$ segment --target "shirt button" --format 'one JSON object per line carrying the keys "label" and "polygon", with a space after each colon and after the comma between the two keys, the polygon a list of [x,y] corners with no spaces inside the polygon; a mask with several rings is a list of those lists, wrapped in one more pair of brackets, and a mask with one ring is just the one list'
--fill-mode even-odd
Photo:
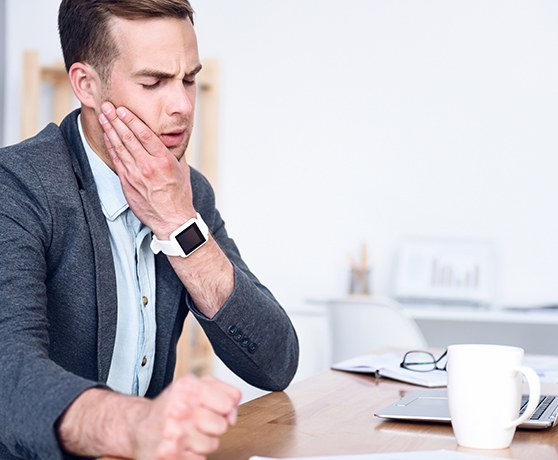
{"label": "shirt button", "polygon": [[142,298],[142,302],[145,307],[148,303],[148,299],[147,296],[143,296]]}
{"label": "shirt button", "polygon": [[145,356],[144,355],[141,362],[141,366],[144,367],[147,363],[147,357]]}

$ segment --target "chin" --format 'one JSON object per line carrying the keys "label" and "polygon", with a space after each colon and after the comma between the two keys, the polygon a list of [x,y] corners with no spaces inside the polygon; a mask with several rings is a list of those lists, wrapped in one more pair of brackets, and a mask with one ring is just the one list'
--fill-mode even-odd
{"label": "chin", "polygon": [[187,146],[176,146],[178,147],[169,148],[169,150],[174,157],[178,160],[179,160],[184,156],[186,152]]}

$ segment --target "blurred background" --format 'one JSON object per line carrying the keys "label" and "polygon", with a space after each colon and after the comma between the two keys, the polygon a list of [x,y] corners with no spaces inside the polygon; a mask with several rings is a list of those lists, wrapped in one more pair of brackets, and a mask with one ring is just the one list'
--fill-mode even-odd
{"label": "blurred background", "polygon": [[[490,274],[490,302],[482,307],[492,310],[509,306],[534,307],[558,304],[558,217],[555,204],[558,193],[558,2],[551,0],[291,0],[276,3],[251,0],[192,0],[201,58],[219,62],[218,165],[216,184],[219,206],[231,234],[252,270],[272,291],[292,317],[300,337],[302,352],[297,380],[329,368],[331,346],[327,310],[319,305],[348,295],[351,261],[366,262],[370,296],[396,298],[397,261],[402,245],[411,240],[483,242],[491,246],[491,261],[480,263]],[[61,60],[56,23],[58,0],[0,0],[0,145],[19,141],[22,86],[22,57],[25,50],[37,50],[44,64]],[[468,269],[454,260],[462,287]],[[52,94],[43,86],[40,97],[46,106]],[[41,126],[48,122],[48,112],[41,103]]]}

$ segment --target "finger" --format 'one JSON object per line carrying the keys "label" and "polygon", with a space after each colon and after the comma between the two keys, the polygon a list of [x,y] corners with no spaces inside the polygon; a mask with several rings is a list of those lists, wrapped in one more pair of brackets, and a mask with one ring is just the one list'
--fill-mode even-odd
{"label": "finger", "polygon": [[206,455],[217,450],[219,446],[219,438],[215,436],[211,436],[195,431],[184,436],[179,442],[180,451],[185,451],[200,455]]}
{"label": "finger", "polygon": [[197,431],[208,436],[219,436],[225,433],[229,427],[229,425],[227,417],[216,413],[206,408],[201,407],[194,410],[193,423]]}
{"label": "finger", "polygon": [[117,173],[118,173],[118,168],[123,168],[123,165],[115,151],[113,146],[106,132],[103,132],[103,137],[106,149],[110,158],[112,159],[112,161]]}
{"label": "finger", "polygon": [[[231,414],[222,414],[206,407],[197,399],[185,398],[174,400],[169,416],[174,421],[178,423],[186,424],[187,427],[190,422],[198,431],[204,434],[212,436],[218,436],[226,432],[230,424]],[[172,424],[169,429],[175,428]],[[174,434],[170,432],[167,434],[171,435]]]}
{"label": "finger", "polygon": [[[211,377],[206,377],[199,379],[193,376],[184,376],[173,383],[171,391],[174,393],[172,397],[175,401],[180,401],[187,402],[190,408],[203,407],[211,411],[224,417],[230,417],[233,421],[235,416],[231,414],[239,405],[241,394],[239,390],[225,383]],[[179,403],[175,406],[175,410],[188,410]]]}
{"label": "finger", "polygon": [[160,447],[167,454],[174,452],[191,451],[197,454],[206,454],[215,451],[219,444],[219,437],[228,429],[229,425],[225,417],[214,413],[209,410],[202,407],[192,407],[184,401],[174,401],[172,410],[168,414],[163,432],[164,441]]}
{"label": "finger", "polygon": [[207,457],[204,455],[200,455],[190,452],[186,452],[182,457],[181,455],[181,460],[206,460]]}
{"label": "finger", "polygon": [[115,151],[114,147],[110,141],[108,135],[104,131],[103,137],[106,149],[108,154],[111,159],[113,164],[114,170],[120,179],[124,181],[125,175],[127,169],[118,156]]}
{"label": "finger", "polygon": [[[127,169],[116,154],[113,151],[114,149],[107,136],[104,132],[104,140],[107,151],[113,161],[114,169],[120,180],[122,184],[122,187],[125,192],[131,190],[135,189],[130,182],[127,177]],[[131,198],[127,197],[128,201]]]}
{"label": "finger", "polygon": [[[222,427],[225,427],[224,432],[228,426],[224,419],[219,423],[208,413],[204,414],[197,412],[184,419],[173,417],[168,418],[166,422],[163,434],[165,440],[161,444],[161,449],[164,449],[168,453],[175,452],[190,451],[199,454],[206,454],[217,449],[219,442],[218,438],[222,433]],[[208,434],[208,431],[213,431],[217,434]],[[216,425],[220,425],[219,429]]]}
{"label": "finger", "polygon": [[177,458],[179,454],[179,448],[178,443],[176,439],[163,439],[159,444],[156,449],[156,458]]}
{"label": "finger", "polygon": [[241,393],[239,389],[215,378],[210,376],[205,376],[200,380],[203,384],[202,391],[202,396],[206,396],[203,401],[209,403],[208,407],[214,410],[218,410],[219,407],[223,407],[227,414],[236,409],[240,403],[241,397]]}
{"label": "finger", "polygon": [[[125,145],[120,134],[114,126],[120,126],[120,132],[127,132],[128,141],[128,145],[133,147],[132,132],[126,128],[116,115],[112,104],[107,103],[103,103],[103,113],[99,114],[98,118],[105,135],[111,147],[109,153],[113,162],[120,161],[125,165],[135,164],[135,160],[128,149]],[[142,145],[136,140],[136,148]]]}
{"label": "finger", "polygon": [[[173,403],[170,414],[173,418],[184,420],[192,419],[199,422],[196,426],[202,432],[215,435],[224,433],[229,426],[235,424],[237,419],[237,409],[240,398],[240,392],[236,389],[214,379],[202,381],[191,377],[184,377],[173,384]],[[216,388],[204,388],[212,385]]]}
{"label": "finger", "polygon": [[118,107],[116,110],[116,114],[118,118],[134,135],[134,139],[141,143],[147,153],[154,156],[163,156],[168,154],[168,150],[158,136],[141,120],[132,112],[128,109],[124,107]]}
{"label": "finger", "polygon": [[183,447],[179,447],[178,443],[174,441],[163,440],[157,449],[156,454],[156,458],[180,459],[181,460],[206,460],[206,455],[197,453],[192,451],[189,448],[185,449]]}
{"label": "finger", "polygon": [[185,457],[184,456],[184,460],[205,460],[208,458],[204,455],[199,455],[191,453],[187,453]]}
{"label": "finger", "polygon": [[238,410],[235,408],[228,416],[227,420],[230,425],[235,425],[237,421],[238,415]]}

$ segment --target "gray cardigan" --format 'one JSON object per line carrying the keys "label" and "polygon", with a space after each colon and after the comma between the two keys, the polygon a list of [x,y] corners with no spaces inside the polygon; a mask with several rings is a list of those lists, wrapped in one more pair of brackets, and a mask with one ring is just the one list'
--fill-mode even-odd
{"label": "gray cardigan", "polygon": [[[56,421],[72,401],[87,388],[104,385],[107,379],[116,332],[117,304],[115,275],[107,228],[92,174],[79,136],[76,110],[58,126],[51,124],[35,137],[16,145],[0,149],[0,344],[0,459],[26,458],[57,459],[63,458],[55,433]],[[282,390],[289,384],[297,368],[298,343],[294,329],[285,312],[272,295],[248,269],[232,239],[228,237],[223,220],[215,207],[213,191],[207,180],[192,168],[191,178],[195,208],[203,217],[213,235],[234,266],[235,290],[214,319],[208,319],[199,313],[164,255],[156,255],[157,336],[154,369],[147,397],[156,397],[172,380],[176,358],[176,345],[188,311],[195,315],[208,336],[217,355],[237,374],[250,384],[266,390]]]}

